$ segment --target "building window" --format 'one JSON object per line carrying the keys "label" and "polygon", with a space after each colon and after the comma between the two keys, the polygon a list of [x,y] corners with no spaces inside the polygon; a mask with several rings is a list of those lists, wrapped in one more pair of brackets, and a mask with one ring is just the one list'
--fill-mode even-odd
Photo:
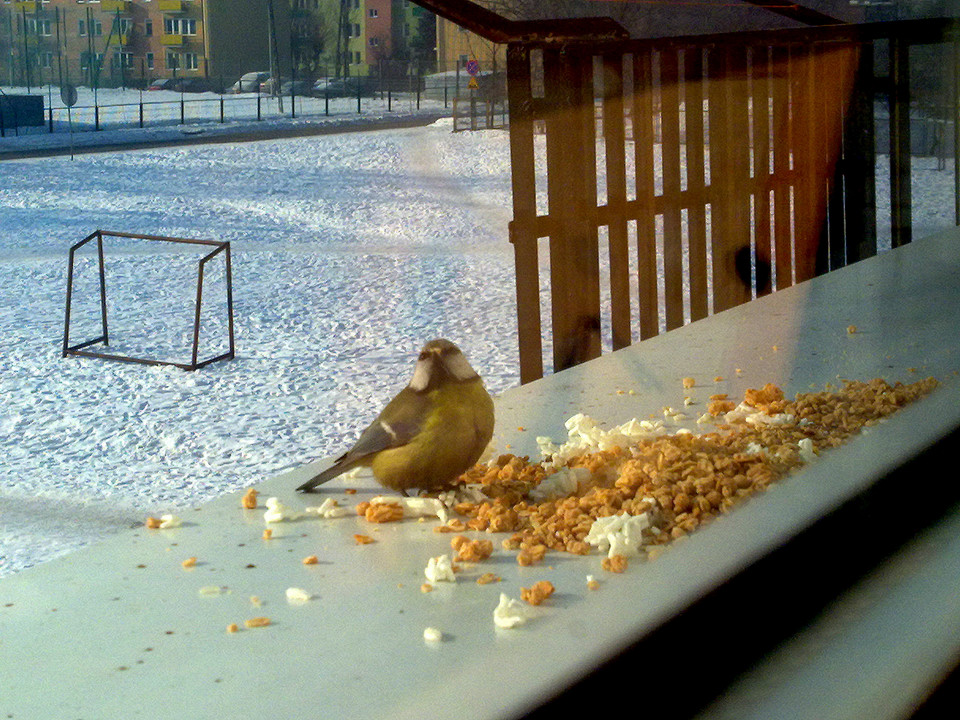
{"label": "building window", "polygon": [[197,53],[183,53],[183,70],[198,70],[199,66],[198,57]]}
{"label": "building window", "polygon": [[361,25],[359,24],[354,24],[353,27],[353,37],[361,37]]}
{"label": "building window", "polygon": [[361,53],[360,51],[355,51],[354,54],[354,64],[358,64],[357,65],[361,64],[362,60]]}
{"label": "building window", "polygon": [[79,20],[78,25],[78,32],[79,36],[86,36],[86,25],[84,20]]}
{"label": "building window", "polygon": [[53,53],[49,51],[44,51],[39,53],[38,54],[38,60],[39,66],[43,69],[51,69],[53,64]]}
{"label": "building window", "polygon": [[165,58],[165,63],[168,70],[179,70],[180,68],[179,55],[176,53],[168,51]]}
{"label": "building window", "polygon": [[380,39],[376,37],[373,37],[369,39],[369,45],[372,47],[378,47],[380,43]]}
{"label": "building window", "polygon": [[377,18],[378,16],[378,9],[374,8],[370,8],[368,12],[370,18]]}
{"label": "building window", "polygon": [[30,35],[52,36],[52,27],[51,20],[47,19],[43,19],[27,18],[27,30]]}
{"label": "building window", "polygon": [[153,52],[148,52],[145,56],[146,64],[147,68],[151,70],[155,69],[155,61]]}
{"label": "building window", "polygon": [[132,53],[126,52],[117,52],[112,55],[111,64],[114,69],[127,68],[132,68],[134,64],[134,57]]}
{"label": "building window", "polygon": [[169,35],[196,35],[196,19],[190,18],[165,18],[164,23],[164,32]]}
{"label": "building window", "polygon": [[[81,55],[81,69],[85,71],[89,68],[91,60],[91,54],[87,52],[83,52]],[[94,53],[92,56],[94,67],[102,67],[103,60],[104,56],[103,53]]]}
{"label": "building window", "polygon": [[152,20],[148,19],[145,22],[145,36],[149,37],[153,35],[153,24]]}

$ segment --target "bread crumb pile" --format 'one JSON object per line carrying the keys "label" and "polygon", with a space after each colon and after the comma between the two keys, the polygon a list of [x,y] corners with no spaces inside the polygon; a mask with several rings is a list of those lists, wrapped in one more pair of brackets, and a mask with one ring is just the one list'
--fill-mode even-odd
{"label": "bread crumb pile", "polygon": [[[757,492],[761,493],[825,449],[839,446],[865,427],[873,425],[933,390],[938,382],[931,378],[908,384],[891,384],[879,378],[868,382],[846,381],[843,387],[799,394],[791,401],[773,384],[747,391],[740,405],[724,404],[724,412],[712,418],[717,430],[705,433],[648,431],[645,437],[627,444],[565,456],[563,448],[557,448],[561,461],[552,456],[538,462],[505,453],[488,465],[477,465],[458,479],[461,485],[479,485],[484,499],[453,504],[453,509],[467,520],[452,519],[443,529],[512,533],[502,544],[505,549],[518,550],[517,563],[527,565],[537,563],[548,549],[583,555],[591,552],[590,532],[596,520],[621,515],[649,517],[647,526],[634,534],[643,539],[634,545],[654,557],[662,546],[697,529]],[[566,493],[537,502],[538,490],[561,474]],[[630,551],[611,552],[607,570],[623,572]]]}

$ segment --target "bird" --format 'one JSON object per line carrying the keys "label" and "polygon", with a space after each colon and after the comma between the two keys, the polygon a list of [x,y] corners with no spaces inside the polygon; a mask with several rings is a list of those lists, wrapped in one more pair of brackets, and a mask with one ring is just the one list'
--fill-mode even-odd
{"label": "bird", "polygon": [[441,490],[462,473],[475,464],[491,440],[495,423],[493,402],[481,379],[458,346],[447,339],[439,338],[427,342],[420,352],[409,383],[385,406],[352,447],[335,460],[333,465],[298,487],[297,492],[313,492],[320,485],[355,467],[369,467],[380,484],[403,495],[409,490]]}

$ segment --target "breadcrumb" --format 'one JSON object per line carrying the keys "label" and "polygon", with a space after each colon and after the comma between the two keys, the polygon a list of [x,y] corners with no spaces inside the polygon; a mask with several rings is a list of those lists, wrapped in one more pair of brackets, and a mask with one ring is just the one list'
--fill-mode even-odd
{"label": "breadcrumb", "polygon": [[612,555],[614,556],[604,558],[601,563],[601,567],[605,570],[614,573],[623,573],[626,569],[628,565],[628,561],[626,557],[622,555]]}
{"label": "breadcrumb", "polygon": [[555,589],[552,583],[545,580],[536,582],[531,588],[521,588],[521,599],[531,605],[535,606],[539,605],[553,594]]}
{"label": "breadcrumb", "polygon": [[257,497],[260,493],[253,488],[249,488],[241,498],[241,504],[244,509],[255,509],[257,506]]}

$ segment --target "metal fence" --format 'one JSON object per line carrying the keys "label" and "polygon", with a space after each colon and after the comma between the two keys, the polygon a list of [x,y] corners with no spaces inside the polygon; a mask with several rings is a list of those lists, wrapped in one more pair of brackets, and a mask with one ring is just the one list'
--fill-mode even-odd
{"label": "metal fence", "polygon": [[[469,87],[470,75],[460,67],[452,70],[419,76],[336,78],[332,76],[300,80],[299,86],[283,92],[262,91],[237,93],[222,80],[192,85],[195,90],[151,90],[148,77],[137,87],[79,87],[79,100],[68,109],[59,84],[2,89],[8,94],[29,95],[43,100],[43,123],[29,126],[18,120],[14,112],[2,112],[9,104],[0,107],[0,137],[26,134],[89,131],[211,122],[259,121],[352,114],[385,113],[425,109],[452,109],[458,102],[461,108],[480,108],[484,127],[487,105],[496,104],[499,126],[505,125],[504,75],[493,76],[477,90]],[[211,87],[218,91],[199,91]]]}
{"label": "metal fence", "polygon": [[[419,109],[423,106],[444,107],[450,104],[415,93],[399,93],[390,91],[353,97],[272,96],[257,94],[228,95],[184,94],[177,99],[155,100],[155,93],[131,91],[132,102],[117,102],[113,93],[109,96],[113,101],[92,100],[81,102],[70,108],[47,100],[43,112],[44,122],[40,125],[28,126],[18,123],[11,113],[0,114],[0,137],[29,134],[75,131],[96,131],[125,128],[143,128],[167,125],[211,122],[218,123],[355,114],[393,112],[405,109]],[[60,89],[42,88],[45,100]]]}

